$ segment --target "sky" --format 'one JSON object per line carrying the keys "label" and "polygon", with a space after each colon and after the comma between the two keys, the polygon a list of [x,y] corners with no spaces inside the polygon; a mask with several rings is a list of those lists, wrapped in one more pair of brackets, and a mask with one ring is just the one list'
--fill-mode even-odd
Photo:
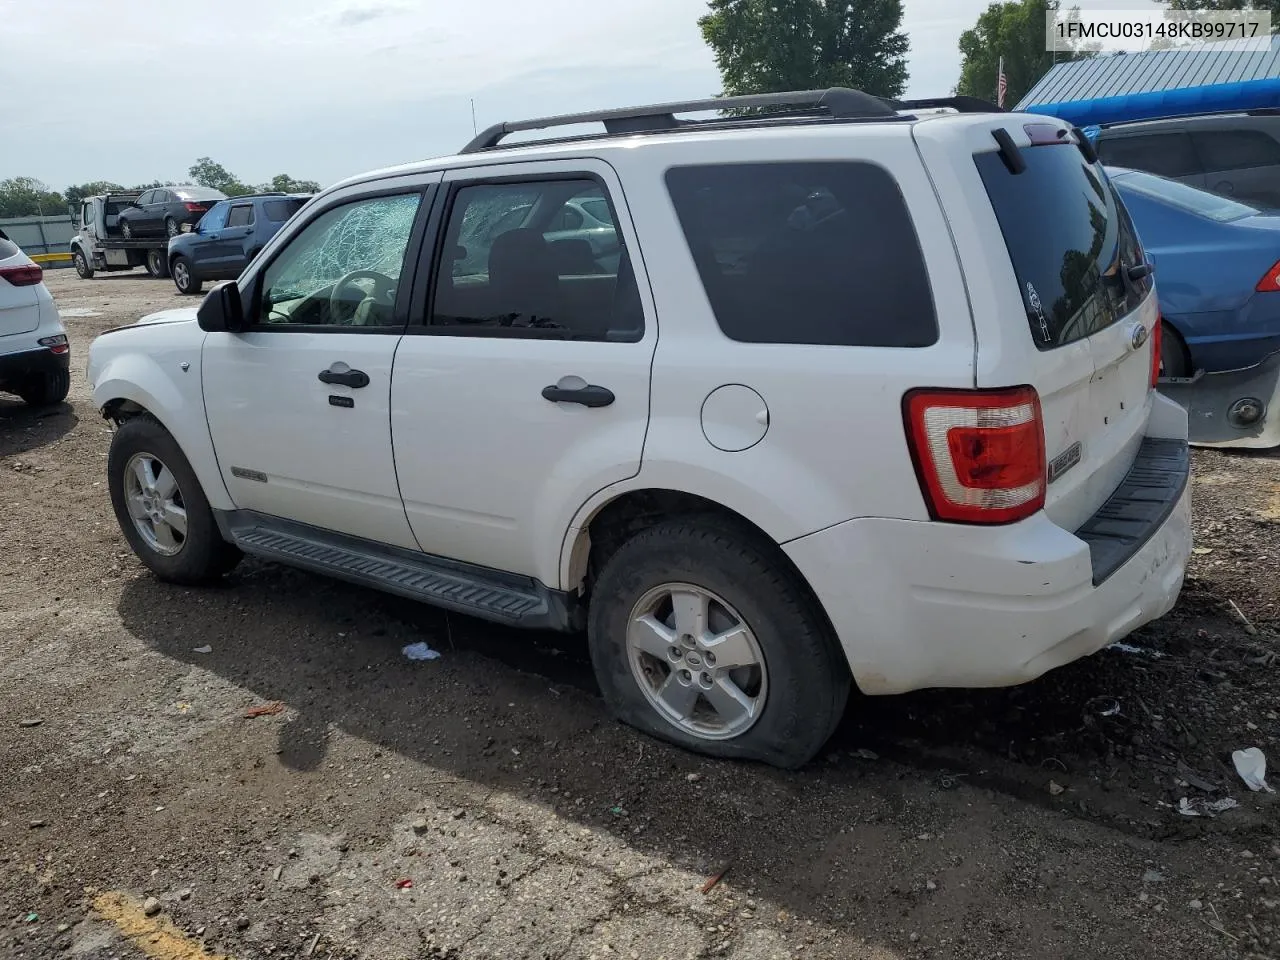
{"label": "sky", "polygon": [[[194,159],[209,155],[247,183],[263,183],[279,172],[327,184],[361,171],[456,152],[472,135],[471,99],[479,128],[503,120],[714,95],[720,89],[718,73],[696,25],[706,0],[220,0],[213,4],[164,0],[0,0],[0,178],[32,175],[56,189],[96,179],[129,183],[183,178]],[[959,76],[958,35],[971,26],[990,0],[905,0],[904,29],[910,39],[908,96],[948,95]],[[1153,0],[1081,0],[1082,8],[1150,8]]]}

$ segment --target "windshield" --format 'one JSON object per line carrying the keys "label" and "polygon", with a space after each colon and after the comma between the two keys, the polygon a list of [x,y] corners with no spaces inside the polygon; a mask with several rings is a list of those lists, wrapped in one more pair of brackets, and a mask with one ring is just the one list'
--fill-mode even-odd
{"label": "windshield", "polygon": [[1257,214],[1259,210],[1245,204],[1174,181],[1140,171],[1117,171],[1110,174],[1112,180],[1122,191],[1126,190],[1167,203],[1187,212],[1219,222],[1228,222]]}

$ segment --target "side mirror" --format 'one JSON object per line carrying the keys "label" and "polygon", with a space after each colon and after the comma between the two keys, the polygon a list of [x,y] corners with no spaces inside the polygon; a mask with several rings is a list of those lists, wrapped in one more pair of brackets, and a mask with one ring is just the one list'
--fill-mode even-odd
{"label": "side mirror", "polygon": [[211,290],[197,311],[197,321],[200,328],[207,332],[239,332],[246,328],[246,323],[242,299],[236,281],[228,281]]}

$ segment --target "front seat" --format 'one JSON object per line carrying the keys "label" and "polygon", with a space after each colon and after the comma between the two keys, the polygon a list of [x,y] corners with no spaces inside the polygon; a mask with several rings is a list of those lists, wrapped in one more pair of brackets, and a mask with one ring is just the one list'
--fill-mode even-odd
{"label": "front seat", "polygon": [[527,228],[519,228],[503,234],[494,243],[490,250],[488,272],[494,314],[511,316],[514,325],[522,326],[535,325],[535,321],[555,321],[563,319],[558,272],[550,246],[540,232]]}

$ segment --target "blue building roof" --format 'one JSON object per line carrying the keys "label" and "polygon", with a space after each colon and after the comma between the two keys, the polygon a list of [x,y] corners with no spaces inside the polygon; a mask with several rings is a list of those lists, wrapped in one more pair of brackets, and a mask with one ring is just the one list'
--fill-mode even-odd
{"label": "blue building roof", "polygon": [[1244,41],[1229,41],[1190,48],[1104,55],[1055,65],[1019,102],[1017,109],[1025,110],[1037,105],[1084,101],[1142,93],[1280,78],[1280,45],[1273,41],[1269,50],[1247,49]]}

